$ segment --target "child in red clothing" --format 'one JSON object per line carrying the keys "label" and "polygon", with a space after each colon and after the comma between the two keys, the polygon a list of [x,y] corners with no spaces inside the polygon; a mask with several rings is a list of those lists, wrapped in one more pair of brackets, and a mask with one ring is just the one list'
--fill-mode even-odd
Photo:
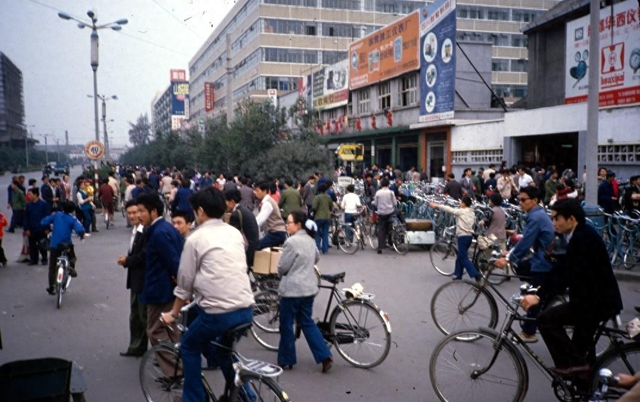
{"label": "child in red clothing", "polygon": [[0,213],[0,263],[3,267],[7,265],[7,260],[5,255],[4,250],[2,247],[2,240],[4,236],[4,227],[8,225],[8,222],[5,215],[2,213]]}

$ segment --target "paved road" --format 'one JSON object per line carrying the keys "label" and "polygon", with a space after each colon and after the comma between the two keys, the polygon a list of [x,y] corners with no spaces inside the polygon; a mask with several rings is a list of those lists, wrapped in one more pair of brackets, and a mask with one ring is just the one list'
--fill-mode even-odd
{"label": "paved road", "polygon": [[[138,378],[139,359],[119,357],[118,352],[125,350],[128,340],[128,317],[129,295],[125,287],[125,271],[114,263],[117,256],[125,252],[128,245],[129,234],[120,216],[114,229],[107,231],[100,227],[101,231],[77,247],[79,275],[65,296],[61,310],[56,310],[54,297],[46,295],[46,266],[31,267],[14,262],[19,254],[21,237],[18,233],[5,235],[3,245],[10,261],[9,266],[0,270],[0,327],[5,349],[0,351],[0,364],[19,359],[53,356],[77,361],[82,367],[89,389],[87,396],[89,401],[142,401]],[[279,381],[293,401],[317,402],[334,401],[436,401],[429,380],[429,359],[431,351],[442,338],[432,322],[429,312],[429,299],[438,286],[450,280],[436,273],[430,266],[427,252],[413,249],[406,257],[388,253],[378,256],[370,249],[349,257],[333,249],[319,264],[324,273],[347,272],[347,285],[358,281],[369,291],[377,295],[375,302],[391,316],[393,345],[388,358],[382,365],[370,370],[356,369],[336,355],[334,368],[327,374],[321,374],[319,366],[315,365],[305,341],[301,339],[297,345],[299,362],[292,371],[286,371]],[[528,361],[531,378],[527,402],[554,400],[550,385]],[[241,342],[240,351],[246,356],[276,362],[276,355],[263,349],[250,337]],[[621,283],[626,309],[623,318],[628,319],[633,316],[629,309],[640,302],[636,283]],[[316,303],[316,315],[321,316],[327,294],[320,293]],[[219,371],[207,375],[216,390],[222,385]],[[516,292],[518,283],[510,283],[501,286],[507,296]],[[549,362],[548,353],[540,341],[533,349]],[[0,177],[0,189],[5,189],[10,179],[7,175]]]}

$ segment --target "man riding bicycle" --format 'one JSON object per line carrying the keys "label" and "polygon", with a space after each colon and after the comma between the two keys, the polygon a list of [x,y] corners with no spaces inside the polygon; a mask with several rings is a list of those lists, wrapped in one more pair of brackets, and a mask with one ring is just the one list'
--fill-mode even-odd
{"label": "man riding bicycle", "polygon": [[77,274],[75,266],[77,260],[71,238],[72,232],[75,231],[77,235],[83,238],[85,234],[85,230],[81,223],[72,215],[75,211],[76,207],[72,201],[65,201],[62,205],[62,212],[57,212],[42,219],[41,226],[48,228],[53,225],[50,242],[49,270],[48,281],[49,286],[46,290],[49,295],[55,295],[54,287],[56,280],[56,271],[57,259],[62,253],[61,244],[70,244],[67,254],[70,264],[69,275],[76,278]]}
{"label": "man riding bicycle", "polygon": [[[584,211],[577,200],[566,199],[556,202],[552,208],[552,220],[556,232],[565,237],[568,243],[566,254],[545,279],[537,294],[524,296],[521,305],[526,310],[539,304],[543,306],[569,287],[569,302],[544,310],[537,318],[540,332],[555,363],[554,371],[558,374],[565,376],[586,372],[590,369],[587,358],[594,334],[600,322],[610,319],[619,313],[623,307],[619,288],[610,263],[605,245],[600,235],[590,226],[586,224]],[[571,340],[564,328],[569,325],[574,327]]]}

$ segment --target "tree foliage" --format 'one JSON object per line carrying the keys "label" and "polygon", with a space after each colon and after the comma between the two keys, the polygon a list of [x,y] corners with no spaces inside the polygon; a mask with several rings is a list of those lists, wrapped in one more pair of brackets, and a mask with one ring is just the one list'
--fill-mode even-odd
{"label": "tree foliage", "polygon": [[[306,106],[303,100],[289,110],[274,107],[270,102],[259,103],[250,101],[242,102],[235,112],[234,119],[229,125],[225,116],[219,119],[207,121],[204,135],[195,130],[180,133],[158,133],[152,141],[137,144],[122,157],[121,161],[126,164],[154,166],[174,166],[178,168],[193,167],[204,170],[246,175],[258,180],[288,176],[300,179],[305,178],[314,171],[329,172],[330,153],[321,146],[317,137],[313,111],[301,112],[301,108]],[[292,131],[286,125],[287,117],[293,118],[297,129]]]}
{"label": "tree foliage", "polygon": [[141,114],[137,119],[135,124],[130,122],[129,121],[130,128],[128,132],[130,142],[135,146],[143,145],[149,142],[151,130],[151,127],[149,123],[148,115],[146,113],[143,115]]}

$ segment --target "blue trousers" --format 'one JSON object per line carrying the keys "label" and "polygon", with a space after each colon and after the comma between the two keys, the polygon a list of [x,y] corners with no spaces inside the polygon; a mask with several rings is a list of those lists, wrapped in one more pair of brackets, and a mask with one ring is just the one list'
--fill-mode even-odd
{"label": "blue trousers", "polygon": [[[201,357],[202,351],[207,349],[210,342],[221,336],[229,330],[240,325],[253,322],[253,312],[250,307],[230,312],[218,314],[209,314],[200,310],[197,317],[181,338],[181,352],[183,363],[184,377],[183,402],[203,402],[207,399],[201,377]],[[226,380],[229,380],[229,375],[233,380],[233,370],[231,366],[230,352],[220,347],[217,351],[217,357]]]}
{"label": "blue trousers", "polygon": [[316,234],[316,245],[319,251],[320,251],[324,254],[328,253],[329,243],[328,233],[329,225],[329,221],[330,220],[326,219],[315,220],[318,230]]}
{"label": "blue trousers", "polygon": [[89,233],[91,232],[91,228],[92,220],[91,210],[87,209],[82,209],[83,214],[84,216],[84,220],[83,224],[85,231],[85,233]]}
{"label": "blue trousers", "polygon": [[314,298],[314,296],[307,297],[281,298],[280,303],[280,340],[278,352],[278,363],[281,365],[292,365],[296,364],[295,336],[293,329],[294,319],[300,326],[310,348],[316,362],[319,363],[332,356],[322,335],[316,324],[311,317]]}
{"label": "blue trousers", "polygon": [[344,213],[344,220],[345,224],[352,224],[348,226],[350,228],[346,230],[346,234],[348,239],[351,240],[353,236],[353,223],[355,220],[355,214],[348,213]]}
{"label": "blue trousers", "polygon": [[13,210],[9,228],[9,231],[14,230],[16,226],[17,227],[23,227],[24,222],[25,210]]}
{"label": "blue trousers", "polygon": [[268,232],[259,242],[259,250],[264,248],[282,246],[286,239],[286,232]]}
{"label": "blue trousers", "polygon": [[478,275],[478,271],[468,257],[468,250],[471,245],[472,241],[472,236],[461,236],[457,238],[458,246],[458,251],[456,260],[455,265],[455,269],[454,274],[456,278],[461,278],[463,274],[463,269],[467,269],[466,270],[470,277],[474,278]]}

